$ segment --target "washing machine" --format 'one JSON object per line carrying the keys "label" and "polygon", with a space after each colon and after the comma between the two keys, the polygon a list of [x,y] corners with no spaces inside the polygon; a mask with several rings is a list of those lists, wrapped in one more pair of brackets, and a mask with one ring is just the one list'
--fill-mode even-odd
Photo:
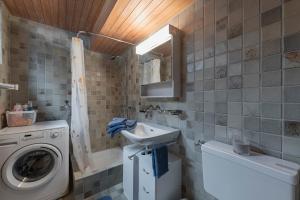
{"label": "washing machine", "polygon": [[0,200],[52,200],[60,198],[68,192],[69,176],[69,128],[66,121],[60,120],[62,121],[55,121],[39,122],[31,126],[21,127],[11,127],[0,130],[0,165],[1,169],[0,190]]}

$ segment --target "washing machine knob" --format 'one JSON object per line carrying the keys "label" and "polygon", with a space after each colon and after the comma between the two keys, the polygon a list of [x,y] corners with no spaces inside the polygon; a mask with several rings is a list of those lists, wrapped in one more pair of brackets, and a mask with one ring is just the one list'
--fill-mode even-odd
{"label": "washing machine knob", "polygon": [[60,135],[59,134],[58,132],[53,132],[55,133],[51,133],[50,136],[52,138],[56,138]]}

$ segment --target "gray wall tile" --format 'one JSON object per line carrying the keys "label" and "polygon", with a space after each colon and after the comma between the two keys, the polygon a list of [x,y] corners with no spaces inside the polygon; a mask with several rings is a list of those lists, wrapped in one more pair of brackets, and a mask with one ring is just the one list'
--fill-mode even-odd
{"label": "gray wall tile", "polygon": [[217,114],[216,116],[215,114],[215,124],[221,126],[225,126],[226,128],[227,124],[227,115],[221,115]]}
{"label": "gray wall tile", "polygon": [[229,102],[228,105],[228,113],[231,115],[241,115],[242,113],[242,103],[240,102]]}
{"label": "gray wall tile", "polygon": [[242,118],[240,116],[236,115],[228,115],[228,127],[239,129],[243,128],[242,127]]}
{"label": "gray wall tile", "polygon": [[266,57],[264,57],[262,61],[262,70],[265,72],[269,71],[273,71],[280,70],[281,68],[281,54],[275,54],[277,55],[273,55]]}
{"label": "gray wall tile", "polygon": [[274,39],[276,40],[272,40],[263,42],[262,47],[262,54],[265,58],[265,56],[269,56],[274,54],[278,54],[281,53],[281,39]]}
{"label": "gray wall tile", "polygon": [[228,110],[227,112],[228,107],[227,102],[225,103],[215,103],[215,112],[221,114],[227,114]]}
{"label": "gray wall tile", "polygon": [[218,79],[227,77],[227,67],[226,65],[224,66],[220,66],[215,68],[215,78]]}
{"label": "gray wall tile", "polygon": [[279,21],[281,21],[282,14],[282,10],[281,6],[277,6],[279,7],[274,8],[263,13],[262,12],[261,19],[261,23],[263,27]]}
{"label": "gray wall tile", "polygon": [[262,73],[262,86],[265,87],[276,86],[280,86],[281,84],[281,71],[272,71],[270,72],[266,72]]}
{"label": "gray wall tile", "polygon": [[284,119],[287,120],[291,120],[300,121],[300,104],[284,104]]}
{"label": "gray wall tile", "polygon": [[281,104],[269,103],[262,103],[262,117],[267,118],[280,119],[281,117]]}
{"label": "gray wall tile", "polygon": [[262,132],[272,134],[281,135],[281,127],[282,121],[280,120],[266,119],[262,119],[261,122],[261,127],[262,125],[261,130]]}
{"label": "gray wall tile", "polygon": [[255,59],[256,60],[249,60],[244,62],[243,67],[243,74],[252,74],[259,73],[260,66],[259,64],[259,60]]}
{"label": "gray wall tile", "polygon": [[299,137],[300,135],[300,122],[298,121],[284,121],[284,134],[287,136],[291,136],[291,137],[295,136]]}
{"label": "gray wall tile", "polygon": [[260,79],[260,78],[259,74],[251,74],[249,75],[244,75],[243,78],[243,88],[248,88],[259,87]]}
{"label": "gray wall tile", "polygon": [[281,151],[282,149],[282,138],[279,136],[267,134],[262,133],[261,136],[261,144],[264,148],[276,151]]}
{"label": "gray wall tile", "polygon": [[284,38],[284,50],[285,52],[292,51],[296,51],[300,49],[300,33],[296,33],[296,34],[291,35]]}
{"label": "gray wall tile", "polygon": [[259,116],[260,114],[260,104],[258,103],[244,103],[243,106],[243,115],[246,116]]}
{"label": "gray wall tile", "polygon": [[288,86],[291,85],[300,85],[300,68],[294,68],[290,69],[285,69],[284,72],[284,85]]}
{"label": "gray wall tile", "polygon": [[219,90],[224,89],[228,88],[227,87],[227,78],[223,78],[219,79],[215,79],[215,89]]}
{"label": "gray wall tile", "polygon": [[262,102],[267,102],[280,103],[281,101],[281,92],[282,88],[280,87],[263,87],[262,90],[261,94],[261,98]]}
{"label": "gray wall tile", "polygon": [[300,147],[299,149],[300,143],[300,139],[297,138],[297,139],[290,137],[284,137],[283,140],[283,150],[282,148],[283,153],[290,155],[291,155],[295,156],[299,158],[300,156]]}
{"label": "gray wall tile", "polygon": [[243,101],[246,102],[258,102],[260,98],[259,95],[259,88],[246,88],[248,89],[243,89]]}
{"label": "gray wall tile", "polygon": [[247,117],[249,116],[243,118],[244,120],[244,129],[245,129],[258,132],[259,130],[260,132],[260,119],[256,117]]}
{"label": "gray wall tile", "polygon": [[241,71],[242,67],[241,68],[241,63],[233,63],[235,64],[230,64],[228,67],[228,75],[231,76],[237,75],[241,75]]}
{"label": "gray wall tile", "polygon": [[230,76],[229,79],[229,89],[238,89],[242,88],[242,77],[238,75],[236,76]]}
{"label": "gray wall tile", "polygon": [[287,103],[300,103],[300,86],[293,86],[291,87],[285,87],[284,90],[284,102]]}

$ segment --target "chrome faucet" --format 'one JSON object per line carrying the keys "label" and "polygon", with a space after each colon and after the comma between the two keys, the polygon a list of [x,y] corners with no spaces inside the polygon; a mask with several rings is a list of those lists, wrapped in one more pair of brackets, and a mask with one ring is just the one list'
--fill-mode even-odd
{"label": "chrome faucet", "polygon": [[145,110],[145,116],[146,120],[148,117],[152,118],[152,114],[154,113],[152,113],[154,109],[153,105],[149,105]]}

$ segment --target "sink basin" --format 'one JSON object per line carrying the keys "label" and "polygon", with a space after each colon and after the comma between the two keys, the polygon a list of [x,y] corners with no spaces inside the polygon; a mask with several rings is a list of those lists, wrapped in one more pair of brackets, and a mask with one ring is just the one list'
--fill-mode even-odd
{"label": "sink basin", "polygon": [[138,122],[136,128],[132,130],[128,131],[126,130],[122,130],[121,133],[129,140],[134,143],[135,143],[143,145],[151,145],[155,144],[171,142],[176,140],[180,133],[180,131],[181,130],[155,124],[149,123],[144,123]]}

